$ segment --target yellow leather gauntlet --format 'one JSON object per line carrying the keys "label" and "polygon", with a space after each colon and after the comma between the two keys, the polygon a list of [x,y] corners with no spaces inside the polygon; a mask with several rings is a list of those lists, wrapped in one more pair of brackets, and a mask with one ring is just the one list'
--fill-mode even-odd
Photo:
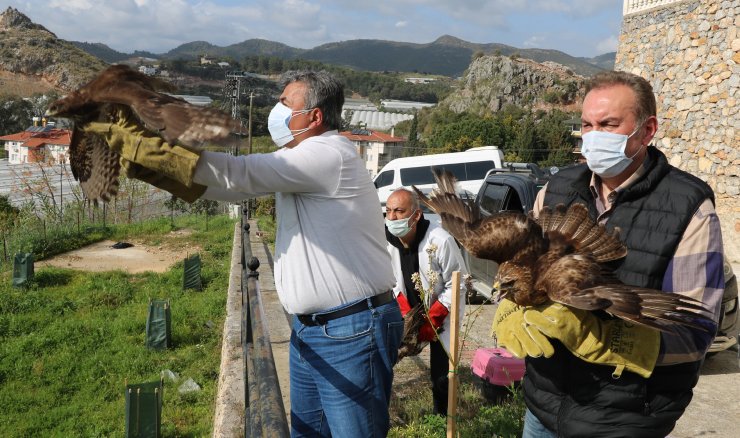
{"label": "yellow leather gauntlet", "polygon": [[524,314],[526,307],[520,306],[507,299],[503,299],[499,304],[494,319],[492,329],[492,334],[496,336],[499,346],[504,346],[515,356],[521,358],[528,355],[532,357],[551,357],[554,353],[554,349],[548,339],[535,328],[527,324],[524,318]]}
{"label": "yellow leather gauntlet", "polygon": [[197,162],[200,156],[200,151],[188,149],[178,145],[170,145],[161,138],[151,133],[141,126],[134,116],[124,111],[118,111],[117,121],[113,123],[105,122],[91,122],[81,127],[86,132],[94,133],[103,136],[109,147],[119,153],[124,159],[161,174],[174,181],[190,187]]}
{"label": "yellow leather gauntlet", "polygon": [[660,342],[660,331],[618,319],[603,319],[588,311],[573,308],[557,303],[546,304],[524,310],[524,321],[548,337],[559,340],[570,352],[585,361],[596,364],[614,366],[613,376],[618,379],[621,375],[625,368],[646,378],[650,377],[658,357]]}
{"label": "yellow leather gauntlet", "polygon": [[189,187],[180,182],[148,169],[140,165],[121,158],[120,163],[127,177],[134,178],[166,191],[189,203],[194,202],[202,196],[207,187],[194,183]]}

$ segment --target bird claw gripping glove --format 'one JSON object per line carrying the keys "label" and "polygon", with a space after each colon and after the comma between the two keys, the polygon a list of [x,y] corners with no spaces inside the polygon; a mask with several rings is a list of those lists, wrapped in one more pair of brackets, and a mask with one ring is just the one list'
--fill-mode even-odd
{"label": "bird claw gripping glove", "polygon": [[554,353],[554,349],[546,336],[545,336],[535,328],[526,323],[524,319],[524,314],[526,307],[518,305],[508,299],[502,299],[498,305],[492,327],[492,335],[495,334],[498,346],[503,346],[515,356],[521,358],[526,356],[535,357],[551,357]]}
{"label": "bird claw gripping glove", "polygon": [[124,159],[161,174],[172,180],[189,187],[193,184],[192,179],[200,153],[178,145],[170,145],[161,138],[152,134],[139,124],[134,116],[125,111],[119,110],[115,122],[91,122],[80,128],[86,132],[103,136],[109,148],[119,153]]}
{"label": "bird claw gripping glove", "polygon": [[120,163],[122,168],[125,172],[127,177],[134,178],[166,191],[190,204],[200,198],[206,190],[207,187],[194,183],[189,187],[180,182],[125,159],[121,158]]}
{"label": "bird claw gripping glove", "polygon": [[618,319],[603,319],[589,311],[571,308],[556,302],[547,305],[527,309],[524,313],[524,319],[526,323],[535,327],[542,333],[551,338],[558,339],[571,353],[585,361],[596,364],[614,366],[613,378],[619,378],[625,369],[646,378],[650,377],[657,360],[660,344],[660,331]]}
{"label": "bird claw gripping glove", "polygon": [[431,342],[437,339],[439,333],[441,333],[441,328],[444,323],[444,320],[450,312],[440,301],[435,301],[430,308],[427,316],[427,320],[419,329],[418,340],[421,342]]}

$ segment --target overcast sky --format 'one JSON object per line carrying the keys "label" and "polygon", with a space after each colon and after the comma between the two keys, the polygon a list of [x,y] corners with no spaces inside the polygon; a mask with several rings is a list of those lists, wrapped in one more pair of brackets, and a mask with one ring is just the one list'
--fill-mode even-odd
{"label": "overcast sky", "polygon": [[324,43],[356,39],[379,39],[420,43],[428,43],[445,34],[478,43],[502,43],[521,48],[557,49],[572,55],[590,57],[616,50],[622,16],[622,0],[451,0],[270,0],[258,1],[214,0],[207,1],[173,0],[32,0],[28,1],[9,1],[9,5],[19,10],[63,39],[103,43],[116,50],[129,53],[135,50],[163,53],[183,43],[200,40],[223,46],[254,38],[262,38],[301,48],[311,48]]}

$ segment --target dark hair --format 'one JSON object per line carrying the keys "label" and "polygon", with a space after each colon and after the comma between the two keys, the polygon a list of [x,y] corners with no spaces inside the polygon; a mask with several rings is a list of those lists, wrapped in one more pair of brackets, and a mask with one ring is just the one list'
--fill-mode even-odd
{"label": "dark hair", "polygon": [[322,111],[323,117],[323,125],[329,129],[340,129],[342,122],[341,114],[344,101],[344,92],[343,85],[336,78],[326,71],[314,71],[301,70],[285,72],[281,77],[280,83],[283,89],[289,84],[295,82],[301,82],[307,85],[306,95],[304,96],[305,104],[304,109],[318,108]]}
{"label": "dark hair", "polygon": [[586,83],[585,94],[588,94],[590,91],[615,85],[624,85],[632,89],[636,97],[636,106],[633,110],[638,124],[641,124],[651,116],[656,116],[656,102],[652,87],[648,81],[642,77],[631,73],[620,71],[605,71],[596,74]]}

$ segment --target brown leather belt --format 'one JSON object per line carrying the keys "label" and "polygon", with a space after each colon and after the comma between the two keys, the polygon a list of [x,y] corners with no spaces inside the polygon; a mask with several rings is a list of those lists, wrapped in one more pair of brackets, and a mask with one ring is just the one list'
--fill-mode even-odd
{"label": "brown leather belt", "polygon": [[326,313],[321,313],[296,315],[300,322],[307,326],[314,326],[323,325],[332,320],[357,313],[368,309],[371,307],[378,307],[388,303],[394,300],[393,292],[389,291],[379,294],[368,299],[364,299],[350,306]]}

